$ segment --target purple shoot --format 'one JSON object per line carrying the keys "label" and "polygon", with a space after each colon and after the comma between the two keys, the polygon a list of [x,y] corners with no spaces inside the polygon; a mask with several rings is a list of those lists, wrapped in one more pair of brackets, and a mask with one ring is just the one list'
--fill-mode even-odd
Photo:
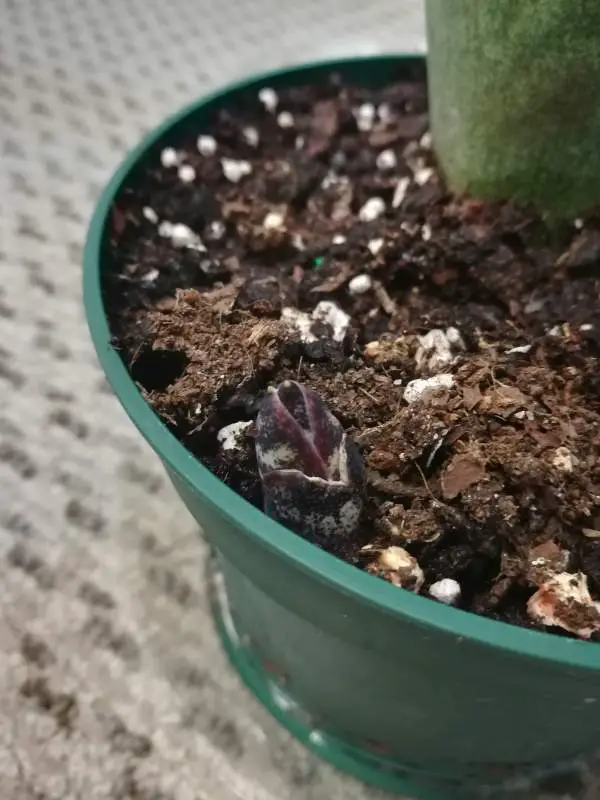
{"label": "purple shoot", "polygon": [[263,488],[265,514],[306,538],[313,541],[323,540],[329,536],[349,536],[356,530],[361,512],[364,469],[361,455],[355,443],[347,437],[345,431],[317,393],[295,381],[285,381],[275,389],[271,389],[263,401],[256,422],[256,455]]}

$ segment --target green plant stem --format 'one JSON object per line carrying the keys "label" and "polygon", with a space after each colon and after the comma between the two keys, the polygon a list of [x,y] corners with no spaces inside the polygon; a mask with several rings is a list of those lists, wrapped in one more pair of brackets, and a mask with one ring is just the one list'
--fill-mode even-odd
{"label": "green plant stem", "polygon": [[426,0],[429,56],[428,65],[432,134],[437,157],[451,189],[485,199],[512,199],[558,218],[578,217],[600,207],[600,0]]}

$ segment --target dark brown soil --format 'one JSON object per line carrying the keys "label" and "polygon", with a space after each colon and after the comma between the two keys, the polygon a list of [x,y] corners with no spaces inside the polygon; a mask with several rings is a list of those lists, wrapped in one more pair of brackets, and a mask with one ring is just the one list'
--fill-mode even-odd
{"label": "dark brown soil", "polygon": [[[414,76],[377,91],[346,85],[333,75],[326,85],[280,91],[276,112],[267,111],[256,96],[247,97],[241,111],[216,113],[211,128],[169,143],[196,173],[191,183],[182,182],[176,166],[162,167],[160,149],[115,204],[104,290],[116,342],[147,400],[191,452],[224,481],[260,508],[262,501],[250,426],[238,451],[222,451],[215,435],[225,424],[254,418],[267,387],[290,377],[317,390],[362,449],[367,470],[365,520],[355,541],[333,541],[325,546],[355,565],[387,576],[373,565],[381,548],[401,545],[417,558],[426,578],[421,592],[443,577],[460,581],[462,608],[525,626],[540,624],[527,613],[528,599],[553,571],[585,574],[593,599],[600,600],[600,303],[600,221],[576,221],[550,233],[538,216],[507,204],[485,204],[448,195],[437,171],[427,132],[427,100],[424,80]],[[336,342],[331,324],[315,322],[309,342],[281,318],[284,307],[311,313],[320,301],[332,301],[350,316],[348,331]],[[407,383],[441,373],[453,375],[449,386],[405,402]],[[189,225],[202,243],[199,249],[176,246],[160,222]],[[253,170],[236,183],[224,177],[221,158],[245,159]],[[365,203],[375,196],[385,201],[384,214],[365,222]],[[199,133],[215,136],[217,152],[202,156],[195,140]],[[597,628],[598,611],[586,606],[579,622]],[[362,274],[371,288],[353,295],[349,281]],[[578,631],[569,598],[569,622],[553,631]],[[269,228],[269,213],[279,215],[280,225]],[[249,126],[258,134],[258,145],[250,142]]]}

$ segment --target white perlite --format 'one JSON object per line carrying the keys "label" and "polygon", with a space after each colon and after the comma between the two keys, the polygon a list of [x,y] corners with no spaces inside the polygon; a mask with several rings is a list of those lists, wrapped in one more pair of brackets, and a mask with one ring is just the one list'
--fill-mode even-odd
{"label": "white perlite", "polygon": [[404,177],[400,178],[396,186],[392,200],[392,208],[399,208],[406,196],[407,191],[410,184],[410,178]]}
{"label": "white perlite", "polygon": [[330,325],[333,331],[333,337],[334,341],[340,342],[344,339],[350,323],[350,316],[344,312],[341,308],[331,301],[321,301],[314,310],[312,316],[314,320]]}
{"label": "white perlite", "polygon": [[220,220],[214,220],[210,223],[209,232],[212,239],[218,240],[222,238],[225,234],[226,228],[225,224]]}
{"label": "white perlite", "polygon": [[299,335],[302,342],[307,343],[317,341],[317,337],[310,331],[314,320],[309,314],[294,307],[286,307],[282,308],[280,319],[287,327],[293,330]]}
{"label": "white perlite", "polygon": [[271,87],[263,87],[258,93],[258,98],[268,112],[274,112],[278,106],[279,100],[277,93]]}
{"label": "white perlite", "polygon": [[426,379],[416,379],[409,382],[405,388],[403,397],[405,401],[410,404],[420,400],[426,393],[440,389],[454,387],[454,378],[452,374],[448,373],[443,373]]}
{"label": "white perlite", "polygon": [[162,150],[160,158],[162,166],[166,168],[174,167],[178,165],[180,161],[180,157],[177,151],[173,148],[168,147]]}
{"label": "white perlite", "polygon": [[383,171],[394,169],[397,165],[397,158],[395,152],[389,148],[379,153],[376,159],[376,164],[377,168]]}
{"label": "white perlite", "polygon": [[461,589],[460,585],[456,580],[449,578],[444,578],[432,584],[429,589],[429,594],[438,601],[448,605],[455,605],[459,600],[461,593]]}
{"label": "white perlite", "polygon": [[439,329],[433,329],[426,334],[418,337],[419,343],[415,356],[415,361],[418,368],[435,372],[453,362],[457,351],[466,350],[465,344],[459,331],[454,327],[450,327],[445,330]]}
{"label": "white perlite", "polygon": [[283,111],[278,114],[277,119],[277,123],[280,128],[287,129],[294,128],[295,122],[293,115],[288,111]]}
{"label": "white perlite", "polygon": [[172,223],[166,220],[164,220],[159,224],[158,229],[158,234],[162,237],[166,238],[170,238],[172,234],[173,228],[174,227]]}
{"label": "white perlite", "polygon": [[206,249],[197,233],[196,233],[183,223],[178,223],[173,225],[170,238],[175,247],[186,247],[196,249],[202,251],[206,251]]}
{"label": "white perlite", "polygon": [[217,143],[214,137],[210,135],[200,135],[197,140],[197,148],[202,156],[209,157],[215,154],[217,149]]}
{"label": "white perlite", "polygon": [[568,448],[561,446],[556,449],[553,454],[552,465],[556,468],[564,472],[572,472],[577,461]]}
{"label": "white perlite", "polygon": [[414,176],[415,182],[420,186],[425,185],[430,179],[434,173],[433,169],[425,167],[415,170]]}
{"label": "white perlite", "polygon": [[379,118],[382,122],[387,123],[393,120],[394,114],[392,109],[389,103],[385,102],[379,105],[377,109],[377,113]]}
{"label": "white perlite", "polygon": [[178,170],[178,175],[179,179],[184,183],[190,183],[194,181],[196,176],[195,169],[190,165],[181,165]]}
{"label": "white perlite", "polygon": [[285,219],[285,215],[279,212],[272,211],[267,213],[263,221],[263,228],[267,230],[273,230],[280,229],[284,227]]}
{"label": "white perlite", "polygon": [[353,111],[356,121],[358,129],[362,132],[367,132],[371,130],[373,126],[376,114],[376,111],[374,105],[369,103],[365,103]]}
{"label": "white perlite", "polygon": [[283,307],[280,320],[298,333],[303,343],[315,342],[318,338],[312,331],[313,324],[318,321],[331,326],[334,340],[340,342],[344,339],[351,319],[341,308],[331,301],[321,301],[310,315],[293,307]]}
{"label": "white perlite", "polygon": [[563,572],[551,576],[528,601],[527,608],[529,615],[544,626],[561,628],[585,639],[589,639],[592,634],[600,630],[600,603],[593,601],[590,595],[586,575],[580,572],[576,573]]}
{"label": "white perlite", "polygon": [[225,178],[233,183],[238,183],[242,178],[252,174],[252,166],[249,161],[229,158],[221,158],[221,165]]}
{"label": "white perlite", "polygon": [[155,210],[149,206],[145,206],[142,210],[142,213],[145,219],[154,224],[158,223],[159,217]]}
{"label": "white perlite", "polygon": [[513,354],[524,354],[528,353],[531,349],[533,345],[520,345],[522,346],[517,346],[510,349],[506,351],[506,355]]}
{"label": "white perlite", "polygon": [[144,275],[141,279],[143,283],[150,284],[154,283],[158,278],[160,273],[158,269],[152,269]]}
{"label": "white perlite", "polygon": [[354,277],[348,284],[348,289],[351,295],[360,295],[367,292],[371,289],[373,284],[371,276],[367,274],[362,274]]}
{"label": "white perlite", "polygon": [[332,238],[332,244],[337,245],[339,245],[343,244],[347,241],[345,236],[341,234],[335,234]]}
{"label": "white perlite", "polygon": [[424,149],[430,149],[432,145],[432,136],[430,132],[426,131],[422,136],[419,142],[420,147]]}
{"label": "white perlite", "polygon": [[385,202],[381,197],[373,197],[366,201],[359,211],[359,219],[363,222],[370,222],[375,220],[382,216],[385,212],[386,207]]}
{"label": "white perlite", "polygon": [[301,251],[305,250],[306,246],[303,238],[301,234],[297,233],[293,233],[291,236],[291,242],[296,250]]}
{"label": "white perlite", "polygon": [[367,246],[371,254],[375,256],[380,252],[384,244],[383,238],[378,238],[368,242]]}
{"label": "white perlite", "polygon": [[220,444],[223,451],[230,451],[240,449],[240,441],[243,434],[252,423],[251,421],[238,421],[225,426],[217,432],[217,440]]}
{"label": "white perlite", "polygon": [[248,126],[243,129],[242,134],[244,140],[249,146],[253,147],[257,147],[260,140],[259,133],[257,129],[251,126]]}

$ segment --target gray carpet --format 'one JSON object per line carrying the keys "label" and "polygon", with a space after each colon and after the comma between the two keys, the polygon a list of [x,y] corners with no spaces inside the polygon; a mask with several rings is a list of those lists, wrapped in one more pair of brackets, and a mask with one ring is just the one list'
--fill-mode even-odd
{"label": "gray carpet", "polygon": [[97,366],[84,323],[80,293],[82,241],[99,190],[126,151],[147,130],[184,103],[233,77],[289,63],[345,54],[424,49],[422,5],[412,0],[305,0],[304,4],[264,0],[212,3],[207,0],[51,0],[0,0],[0,567],[0,795],[3,800],[371,800],[383,796],[335,773],[291,740],[248,695],[224,660],[210,622],[202,579],[205,554],[194,525],[166,481],[160,467],[113,398]]}

